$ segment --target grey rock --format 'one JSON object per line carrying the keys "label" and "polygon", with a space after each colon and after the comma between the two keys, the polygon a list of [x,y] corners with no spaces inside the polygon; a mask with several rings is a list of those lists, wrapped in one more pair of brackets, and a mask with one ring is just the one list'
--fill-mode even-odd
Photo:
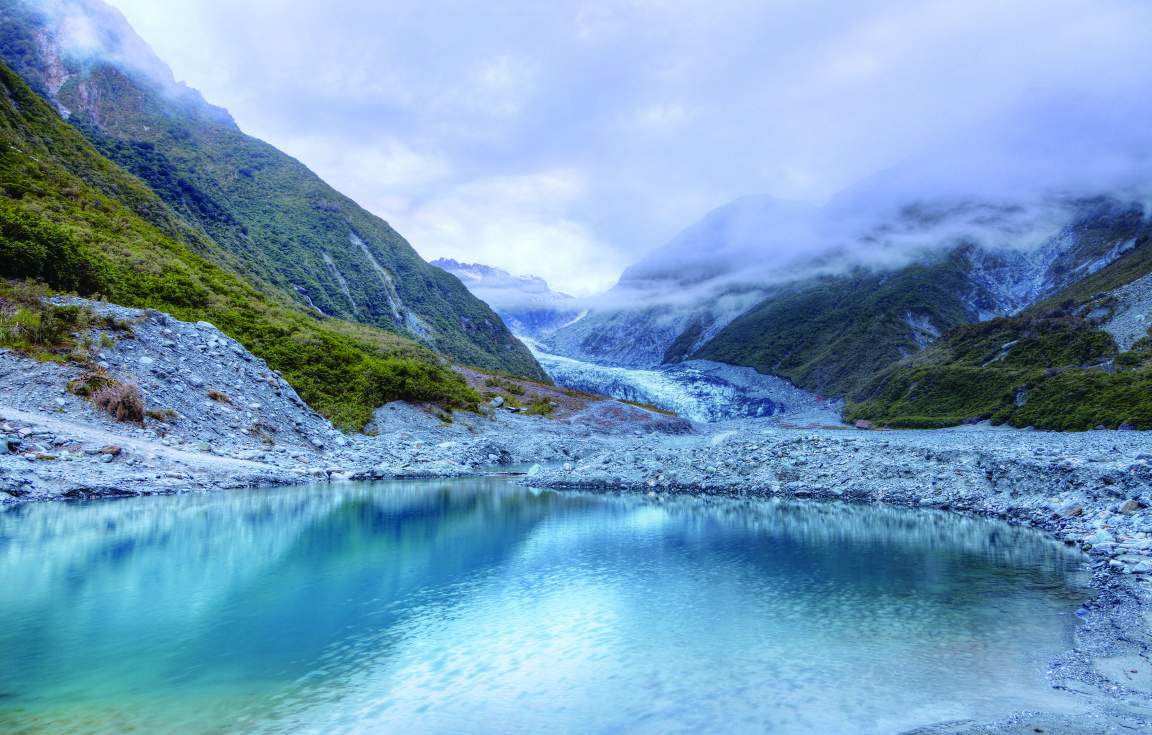
{"label": "grey rock", "polygon": [[1071,503],[1062,507],[1057,511],[1058,515],[1064,518],[1074,518],[1083,515],[1084,511],[1083,505],[1079,503]]}

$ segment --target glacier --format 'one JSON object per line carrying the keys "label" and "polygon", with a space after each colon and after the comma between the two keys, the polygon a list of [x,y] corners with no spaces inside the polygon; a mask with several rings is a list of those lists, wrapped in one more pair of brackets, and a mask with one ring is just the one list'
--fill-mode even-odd
{"label": "glacier", "polygon": [[557,384],[563,387],[651,405],[674,412],[683,418],[702,423],[713,423],[740,418],[761,418],[792,422],[839,424],[842,405],[839,401],[825,399],[796,387],[784,379],[760,373],[752,369],[703,360],[695,360],[648,369],[629,368],[592,363],[550,353],[531,340],[521,337],[544,369]]}

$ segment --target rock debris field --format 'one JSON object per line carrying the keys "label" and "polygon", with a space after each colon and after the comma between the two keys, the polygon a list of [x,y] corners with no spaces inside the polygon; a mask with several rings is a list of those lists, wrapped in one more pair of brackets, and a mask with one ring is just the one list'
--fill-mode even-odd
{"label": "rock debris field", "polygon": [[1152,733],[1152,439],[1142,432],[1043,433],[976,426],[950,430],[898,432],[783,428],[753,419],[701,426],[615,401],[593,401],[556,419],[491,409],[485,414],[457,413],[449,424],[421,407],[397,403],[381,407],[369,428],[373,435],[341,433],[308,407],[278,374],[210,324],[180,322],[164,314],[76,300],[71,301],[131,325],[129,331],[108,333],[95,360],[116,379],[138,383],[150,414],[141,425],[119,422],[67,387],[86,370],[78,365],[35,361],[9,350],[0,350],[0,506],[65,498],[81,499],[353,480],[462,476],[501,468],[523,470],[522,482],[544,488],[646,493],[655,498],[685,493],[787,497],[918,506],[990,516],[1041,528],[1084,551],[1091,566],[1096,596],[1083,607],[1074,650],[1052,665],[1051,683],[1082,697],[1088,714],[1056,717],[1028,712],[1001,724],[954,723],[917,731],[925,733]]}

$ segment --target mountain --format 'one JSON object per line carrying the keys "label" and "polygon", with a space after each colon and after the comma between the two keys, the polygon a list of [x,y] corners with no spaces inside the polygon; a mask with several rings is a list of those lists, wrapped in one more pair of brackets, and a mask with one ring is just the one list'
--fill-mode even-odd
{"label": "mountain", "polygon": [[[632,268],[587,317],[547,338],[545,347],[558,354],[607,365],[648,368],[690,360],[706,360],[754,368],[819,394],[850,398],[849,415],[877,420],[904,415],[881,406],[887,372],[895,365],[938,354],[925,348],[967,326],[1019,314],[1115,268],[1135,281],[1147,274],[1139,254],[1149,223],[1141,196],[1121,192],[1094,196],[1027,192],[1025,196],[982,199],[972,196],[913,197],[881,176],[845,193],[822,208],[792,207],[764,197],[745,198],[714,212]],[[1134,306],[1118,317],[1131,333],[1147,329]],[[939,424],[957,423],[989,412],[942,416]]]}
{"label": "mountain", "polygon": [[[858,267],[846,274],[822,276],[785,286],[739,317],[694,353],[698,357],[748,366],[787,377],[815,391],[840,396],[853,394],[880,369],[919,351],[941,335],[960,326],[1019,311],[1122,255],[1144,226],[1143,208],[1133,203],[1102,199],[1062,203],[1063,226],[1022,249],[1006,228],[982,244],[944,234],[929,234],[929,242],[939,243],[900,268]],[[933,224],[930,232],[947,233],[954,223],[952,216]]]}
{"label": "mountain", "polygon": [[430,263],[455,276],[477,297],[492,307],[516,335],[538,339],[580,318],[582,311],[574,307],[574,297],[552,290],[544,279],[532,275],[513,276],[506,271],[482,264],[462,263],[455,260],[441,258]]}
{"label": "mountain", "polygon": [[1078,431],[1098,427],[1152,430],[1152,251],[1152,226],[1145,220],[1120,257],[1098,270],[1086,269],[1084,277],[1016,315],[960,327],[918,353],[884,369],[852,395],[845,417],[895,427],[935,427],[986,419],[1015,426]]}
{"label": "mountain", "polygon": [[592,302],[594,306],[584,318],[544,339],[549,350],[580,360],[633,368],[648,368],[675,362],[691,353],[726,326],[733,319],[759,303],[767,294],[763,283],[733,276],[746,270],[764,248],[764,233],[796,228],[811,215],[811,208],[770,198],[749,196],[713,211],[666,244],[627,269],[610,292]]}
{"label": "mountain", "polygon": [[385,222],[334,190],[297,160],[242,132],[227,112],[206,102],[199,93],[175,81],[169,69],[116,11],[98,0],[0,0],[0,55],[104,155],[145,182],[184,220],[196,226],[219,247],[210,255],[265,289],[271,289],[318,314],[364,323],[404,334],[461,363],[538,379],[545,377],[535,360],[492,311],[452,277],[423,261],[406,241]]}
{"label": "mountain", "polygon": [[[141,181],[109,161],[4,64],[0,63],[0,222],[0,315],[7,319],[29,286],[9,286],[9,279],[32,279],[56,290],[96,296],[128,306],[156,308],[187,321],[207,321],[233,337],[283,375],[309,405],[345,428],[362,428],[380,404],[402,398],[459,407],[474,406],[479,399],[436,353],[412,340],[381,329],[319,316],[272,290],[260,289],[226,266],[220,247],[199,229],[186,222]],[[44,316],[31,315],[33,325]]]}

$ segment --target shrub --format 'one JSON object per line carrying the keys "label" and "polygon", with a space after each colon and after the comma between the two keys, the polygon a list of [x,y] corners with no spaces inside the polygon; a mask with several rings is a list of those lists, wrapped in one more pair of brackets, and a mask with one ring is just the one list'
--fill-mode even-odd
{"label": "shrub", "polygon": [[72,353],[78,344],[72,333],[87,326],[88,313],[78,307],[61,307],[45,304],[29,307],[16,306],[10,302],[4,301],[0,314],[0,344],[37,357],[61,357]]}
{"label": "shrub", "polygon": [[106,411],[118,421],[125,422],[132,422],[143,425],[145,416],[145,407],[143,397],[137,385],[133,383],[122,383],[112,380],[109,384],[95,391],[91,397],[93,403]]}
{"label": "shrub", "polygon": [[[263,270],[255,273],[256,285],[234,270],[239,259],[223,256],[220,244],[183,220],[139,180],[109,162],[4,65],[0,63],[0,87],[6,88],[8,104],[0,104],[0,192],[9,196],[0,198],[0,277],[17,283],[0,282],[0,299],[10,300],[10,314],[0,307],[0,319],[11,320],[23,308],[18,345],[40,359],[64,360],[72,349],[29,349],[24,332],[39,315],[39,302],[51,291],[97,297],[132,307],[160,309],[183,321],[209,321],[283,374],[304,401],[343,428],[360,430],[380,404],[402,398],[431,402],[446,408],[475,406],[478,399],[435,353],[403,336],[374,327],[322,317],[298,307],[292,297],[268,286]],[[438,347],[481,363],[492,363],[492,351],[477,348],[456,325],[460,316],[451,310],[432,326]],[[482,328],[491,313],[466,296],[452,277],[432,268],[426,272],[463,298],[459,305],[475,307],[468,336],[505,346],[503,330]],[[196,185],[183,176],[172,177],[173,191],[197,211],[221,213]],[[9,298],[27,280],[42,282],[37,299]],[[535,373],[535,364],[521,350],[499,360]],[[421,273],[397,273],[399,283],[415,283]],[[153,142],[140,141],[139,156],[147,156]],[[7,324],[0,339],[17,340]],[[155,162],[171,173],[170,164],[157,158]],[[110,326],[131,333],[131,324]],[[250,243],[248,233],[239,229],[242,242]],[[286,226],[279,213],[272,226]]]}
{"label": "shrub", "polygon": [[535,400],[528,406],[526,413],[530,415],[549,416],[555,409],[554,405],[549,399],[541,397]]}
{"label": "shrub", "polygon": [[79,379],[68,382],[67,388],[70,392],[81,397],[91,398],[98,392],[117,383],[102,367],[86,371]]}
{"label": "shrub", "polygon": [[147,417],[159,422],[165,423],[174,422],[177,417],[177,413],[172,409],[152,409],[145,412]]}
{"label": "shrub", "polygon": [[523,396],[526,392],[523,386],[512,380],[495,376],[487,379],[485,385],[490,388],[498,388],[510,394],[517,396]]}

